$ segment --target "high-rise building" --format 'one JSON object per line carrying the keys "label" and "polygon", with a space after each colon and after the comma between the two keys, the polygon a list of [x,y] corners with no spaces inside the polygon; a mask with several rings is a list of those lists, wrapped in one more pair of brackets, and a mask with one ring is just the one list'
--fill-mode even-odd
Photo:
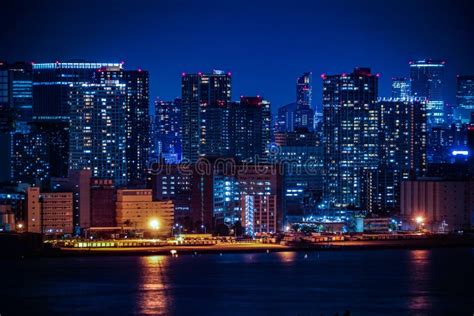
{"label": "high-rise building", "polygon": [[126,151],[127,139],[126,121],[127,99],[126,85],[117,80],[110,80],[103,83],[86,83],[74,85],[70,90],[71,125],[70,130],[70,147],[69,166],[70,170],[91,169],[93,178],[100,178],[113,179],[117,186],[126,185],[128,180]]}
{"label": "high-rise building", "polygon": [[48,150],[47,135],[42,134],[40,130],[37,129],[29,124],[23,124],[21,129],[19,124],[11,134],[10,153],[11,177],[12,182],[19,184],[23,183],[39,185],[48,179],[50,174],[50,158]]}
{"label": "high-rise building", "polygon": [[[94,73],[95,82],[102,84],[108,84],[112,82],[117,82],[124,85],[126,94],[126,99],[124,112],[125,116],[126,148],[127,176],[127,180],[129,184],[134,185],[144,184],[145,178],[148,171],[148,166],[150,142],[150,132],[151,124],[149,114],[149,76],[148,72],[140,69],[136,70],[124,70],[120,67],[103,67]],[[119,185],[121,183],[115,182]]]}
{"label": "high-rise building", "polygon": [[371,73],[369,68],[356,68],[353,73],[336,75],[322,75],[323,83],[324,147],[325,185],[324,199],[325,207],[336,207],[361,206],[361,192],[364,179],[361,175],[367,170],[376,169],[378,161],[378,111],[377,107],[378,83],[378,76]]}
{"label": "high-rise building", "polygon": [[154,156],[157,158],[163,157],[167,163],[176,163],[180,161],[182,152],[181,145],[181,99],[177,98],[172,101],[164,101],[156,99],[154,104],[155,108],[155,112],[154,127],[153,131],[154,135],[153,140],[155,151]]}
{"label": "high-rise building", "polygon": [[69,96],[72,87],[83,84],[91,83],[94,75],[97,70],[103,67],[122,67],[122,63],[101,63],[77,61],[71,62],[39,63],[33,63],[33,123],[37,131],[41,133],[46,140],[47,147],[45,150],[49,155],[49,166],[50,172],[49,176],[54,177],[67,177],[69,157],[69,125],[70,113]]}
{"label": "high-rise building", "polygon": [[[19,156],[15,156],[12,150],[15,139],[16,133],[24,134],[29,131],[28,123],[32,120],[32,68],[31,63],[19,62],[10,64],[0,61],[0,149],[4,154],[0,160],[0,179],[4,181],[9,180],[18,181],[11,178],[12,174],[22,171],[12,169],[22,162],[15,159]],[[29,160],[34,160],[34,156]],[[23,159],[22,160],[26,159],[26,155]]]}
{"label": "high-rise building", "polygon": [[454,119],[459,120],[463,123],[469,123],[470,121],[471,115],[474,111],[474,76],[457,76],[457,106],[455,110]]}
{"label": "high-rise building", "polygon": [[278,113],[276,117],[275,126],[276,133],[277,132],[290,132],[294,131],[295,118],[294,117],[295,115],[296,103],[291,103],[278,108]]}
{"label": "high-rise building", "polygon": [[397,78],[392,78],[392,86],[391,84],[392,92],[392,98],[405,99],[407,99],[411,97],[411,83],[409,78],[399,77]]}
{"label": "high-rise building", "polygon": [[278,135],[278,148],[275,161],[279,163],[283,170],[282,181],[282,212],[287,223],[291,218],[295,221],[301,221],[303,217],[311,212],[321,203],[323,188],[323,146],[318,134],[304,129]]}
{"label": "high-rise building", "polygon": [[311,106],[312,96],[312,74],[308,72],[297,78],[296,89],[296,106],[294,120],[294,128],[305,128],[311,131],[314,127],[314,111]]}
{"label": "high-rise building", "polygon": [[425,100],[388,98],[378,100],[379,115],[379,164],[376,170],[370,170],[364,175],[367,179],[363,194],[364,206],[368,211],[386,215],[394,211],[399,212],[400,188],[401,181],[422,175],[426,172],[427,164],[427,156],[426,152],[427,142],[426,119],[426,104]]}
{"label": "high-rise building", "polygon": [[[229,156],[233,156],[242,161],[254,162],[261,161],[268,161],[269,148],[271,139],[271,116],[270,103],[259,96],[254,97],[241,97],[240,103],[233,103],[229,113],[230,119],[227,127],[228,133],[226,143],[229,144]],[[221,132],[226,135],[226,130]]]}
{"label": "high-rise building", "polygon": [[223,131],[227,122],[221,116],[226,113],[221,108],[225,108],[231,99],[231,74],[218,70],[214,70],[212,74],[205,74],[201,73],[193,74],[182,74],[182,142],[183,158],[193,162],[197,160],[199,156],[221,156],[228,151],[227,145],[223,140]]}
{"label": "high-rise building", "polygon": [[427,105],[427,122],[429,127],[438,125],[442,125],[446,122],[445,117],[445,105],[443,95],[444,77],[445,61],[427,59],[425,60],[411,61],[410,64],[411,92],[413,97],[421,98],[425,98],[428,100]]}

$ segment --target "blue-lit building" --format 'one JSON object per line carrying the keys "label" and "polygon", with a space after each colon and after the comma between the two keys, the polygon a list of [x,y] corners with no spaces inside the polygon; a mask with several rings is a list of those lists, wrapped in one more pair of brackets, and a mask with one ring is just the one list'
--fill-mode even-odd
{"label": "blue-lit building", "polygon": [[410,68],[411,90],[412,97],[425,98],[428,100],[427,107],[427,121],[429,128],[435,126],[445,124],[446,120],[445,109],[445,105],[443,91],[444,81],[445,61],[426,59],[425,60],[411,61],[409,64]]}
{"label": "blue-lit building", "polygon": [[282,211],[285,222],[299,220],[311,213],[322,202],[323,184],[323,146],[318,134],[302,129],[294,132],[282,133],[277,137],[278,141],[276,144],[278,148],[275,161],[280,164],[283,171],[282,180]]}
{"label": "blue-lit building", "polygon": [[409,78],[399,77],[395,78],[392,78],[391,90],[391,94],[392,98],[401,99],[407,99],[411,97],[411,82]]}
{"label": "blue-lit building", "polygon": [[39,63],[33,63],[33,121],[34,129],[41,133],[45,140],[46,148],[40,149],[46,152],[48,159],[50,177],[66,177],[69,169],[68,163],[69,159],[69,128],[70,112],[69,97],[72,86],[77,85],[91,83],[94,75],[97,70],[103,67],[122,67],[122,63],[101,63],[78,61],[71,62]]}
{"label": "blue-lit building", "polygon": [[156,99],[154,103],[155,111],[155,116],[153,126],[153,151],[152,156],[157,159],[164,158],[167,163],[176,163],[180,161],[182,153],[181,144],[181,99],[177,98],[172,101],[164,101]]}
{"label": "blue-lit building", "polygon": [[465,150],[468,146],[467,142],[468,124],[461,124],[452,124],[448,127],[436,127],[432,128],[428,141],[429,148],[428,155],[428,159],[429,163],[449,163],[453,160],[452,153],[453,150]]}
{"label": "blue-lit building", "polygon": [[127,132],[126,128],[127,92],[127,85],[116,79],[97,83],[83,83],[71,85],[69,92],[70,117],[71,121],[69,143],[69,166],[71,170],[90,169],[94,178],[112,179],[117,186],[124,186],[128,183],[126,148]]}
{"label": "blue-lit building", "polygon": [[361,194],[365,179],[362,175],[369,170],[376,170],[378,163],[378,110],[377,106],[378,86],[378,76],[374,74],[367,68],[356,68],[353,73],[333,75],[322,75],[323,83],[323,112],[324,120],[323,129],[325,183],[324,194],[324,207],[330,208],[361,207]]}
{"label": "blue-lit building", "polygon": [[400,191],[401,181],[424,175],[427,168],[427,156],[426,152],[427,142],[426,117],[426,103],[424,99],[420,100],[413,98],[406,99],[388,98],[378,99],[379,119],[379,163],[377,169],[370,169],[364,174],[365,182],[364,191],[362,195],[364,208],[369,212],[385,215],[399,211]]}
{"label": "blue-lit building", "polygon": [[228,122],[223,115],[227,111],[223,111],[231,101],[231,84],[232,80],[231,73],[227,73],[215,69],[212,73],[206,74],[200,72],[196,74],[189,74],[183,73],[181,85],[182,95],[182,109],[181,113],[182,131],[182,150],[184,159],[194,162],[201,156],[228,156],[230,146],[227,142],[231,140],[223,134]]}
{"label": "blue-lit building", "polygon": [[271,139],[271,117],[270,102],[264,99],[260,96],[241,96],[240,101],[231,104],[228,113],[229,117],[228,120],[227,131],[223,130],[222,133],[226,137],[226,141],[230,146],[229,156],[234,157],[239,161],[254,162],[264,162],[268,161],[269,155],[269,150]]}
{"label": "blue-lit building", "polygon": [[1,172],[4,180],[17,180],[10,178],[12,174],[20,170],[14,170],[15,166],[20,165],[22,169],[28,167],[23,161],[14,161],[17,156],[13,155],[12,149],[16,133],[23,134],[29,130],[28,122],[30,124],[32,117],[32,68],[31,63],[19,62],[11,64],[0,62],[0,143],[3,145],[1,149],[8,161],[2,164],[2,168]]}
{"label": "blue-lit building", "polygon": [[297,78],[296,87],[296,107],[294,117],[294,125],[295,129],[305,128],[311,132],[314,128],[314,111],[311,104],[312,98],[312,74],[308,72]]}
{"label": "blue-lit building", "polygon": [[454,115],[454,120],[463,123],[470,123],[471,113],[474,113],[474,76],[466,76],[457,76],[457,92],[456,96],[457,100],[457,104]]}
{"label": "blue-lit building", "polygon": [[289,104],[282,106],[278,108],[278,112],[275,118],[275,132],[290,132],[294,131],[294,128],[296,103],[289,103]]}
{"label": "blue-lit building", "polygon": [[94,77],[94,82],[98,82],[104,84],[115,81],[125,85],[126,94],[125,115],[126,147],[127,175],[127,180],[130,185],[136,185],[143,186],[148,170],[148,165],[151,141],[151,124],[149,112],[149,76],[148,71],[142,70],[125,70],[120,67],[113,66],[103,67],[95,72]]}

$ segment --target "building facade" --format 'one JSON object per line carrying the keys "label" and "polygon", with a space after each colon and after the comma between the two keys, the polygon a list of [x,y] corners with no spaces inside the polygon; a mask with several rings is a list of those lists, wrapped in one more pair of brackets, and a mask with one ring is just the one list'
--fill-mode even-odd
{"label": "building facade", "polygon": [[427,122],[429,127],[446,124],[445,105],[443,92],[444,80],[445,61],[426,59],[425,60],[411,61],[409,64],[410,68],[411,92],[413,97],[428,99],[427,106]]}
{"label": "building facade", "polygon": [[371,73],[369,68],[356,68],[353,73],[327,76],[322,76],[323,81],[324,151],[325,180],[324,207],[337,208],[350,206],[361,207],[361,191],[364,184],[362,174],[368,170],[376,170],[378,162],[378,111],[377,106],[378,84],[378,76]]}
{"label": "building facade", "polygon": [[40,192],[39,187],[31,187],[27,189],[27,226],[26,228],[28,232],[41,233],[45,235],[58,235],[73,234],[73,196],[71,192]]}
{"label": "building facade", "polygon": [[415,223],[416,217],[429,230],[437,232],[442,232],[471,229],[473,225],[472,218],[474,211],[474,182],[471,180],[447,180],[432,178],[427,178],[414,181],[407,181],[402,183],[401,198],[401,214],[412,228],[421,223]]}
{"label": "building facade", "polygon": [[[174,210],[172,200],[162,201],[153,201],[152,196],[152,190],[146,189],[117,189],[116,214],[116,222],[118,226],[128,230],[141,231],[149,231],[155,229],[158,235],[168,236],[171,235],[174,223]],[[159,227],[150,227],[151,221],[157,221]]]}
{"label": "building facade", "polygon": [[457,95],[456,93],[457,105],[455,111],[454,118],[456,122],[458,120],[462,123],[470,123],[471,113],[474,113],[474,76],[468,76],[464,75],[462,76],[457,76]]}
{"label": "building facade", "polygon": [[407,99],[411,97],[411,82],[409,78],[399,77],[397,78],[392,78],[391,90],[392,92],[391,96],[392,98],[401,99]]}

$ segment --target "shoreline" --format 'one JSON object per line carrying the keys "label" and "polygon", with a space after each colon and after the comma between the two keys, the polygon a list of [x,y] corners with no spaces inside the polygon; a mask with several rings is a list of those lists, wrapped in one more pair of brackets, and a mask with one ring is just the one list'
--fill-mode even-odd
{"label": "shoreline", "polygon": [[367,250],[412,249],[455,248],[470,248],[474,247],[474,238],[457,238],[435,239],[391,240],[355,241],[347,241],[316,243],[300,243],[288,246],[277,244],[220,244],[208,246],[175,246],[120,248],[65,248],[45,249],[40,255],[40,257],[76,257],[99,256],[131,256],[172,255],[171,250],[176,250],[177,255],[225,254],[232,253],[259,253],[282,252],[301,252],[305,251],[310,252],[316,251]]}

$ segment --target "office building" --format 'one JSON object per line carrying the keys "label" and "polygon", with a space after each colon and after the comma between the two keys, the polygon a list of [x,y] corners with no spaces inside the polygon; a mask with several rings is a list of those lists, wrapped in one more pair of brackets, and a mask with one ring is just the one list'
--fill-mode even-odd
{"label": "office building", "polygon": [[282,180],[282,212],[284,216],[284,221],[287,222],[291,217],[293,221],[301,221],[304,216],[309,214],[322,202],[323,182],[323,146],[319,135],[314,132],[310,132],[306,130],[298,130],[294,132],[283,133],[278,137],[280,142],[277,142],[279,149],[276,155],[276,162],[279,163],[283,171]]}
{"label": "office building", "polygon": [[136,231],[152,231],[156,230],[156,235],[170,236],[172,232],[174,221],[174,216],[173,203],[171,200],[163,201],[153,201],[152,196],[152,190],[146,189],[117,189],[116,214],[116,220],[117,226],[122,227],[122,229]]}
{"label": "office building", "polygon": [[412,96],[422,99],[427,98],[427,121],[429,128],[439,125],[443,125],[446,121],[445,112],[445,105],[443,92],[444,82],[445,61],[427,59],[425,60],[411,61],[409,64],[410,68],[411,90]]}
{"label": "office building", "polygon": [[405,99],[383,98],[378,100],[379,116],[379,164],[376,170],[368,170],[364,176],[367,180],[363,196],[364,201],[363,205],[366,210],[384,215],[399,211],[400,185],[402,180],[424,175],[427,168],[427,158],[426,149],[427,145],[426,116],[426,101],[412,98]]}
{"label": "office building", "polygon": [[90,227],[116,227],[116,215],[115,211],[116,197],[116,190],[113,183],[113,180],[109,179],[96,179],[92,178],[90,181],[90,222],[91,220]]}
{"label": "office building", "polygon": [[126,151],[127,147],[126,112],[127,102],[126,85],[116,80],[111,80],[103,83],[91,83],[76,85],[70,89],[71,124],[70,130],[69,165],[70,170],[91,169],[93,178],[100,178],[113,179],[117,186],[127,185],[128,180]]}
{"label": "office building", "polygon": [[181,144],[181,99],[177,98],[172,101],[164,101],[156,99],[154,104],[155,108],[154,131],[153,129],[154,137],[153,141],[154,151],[153,155],[156,159],[163,158],[168,163],[176,163],[180,161],[182,153]]}
{"label": "office building", "polygon": [[312,98],[312,74],[308,72],[297,78],[296,89],[296,107],[294,115],[294,129],[305,128],[311,131],[314,129],[314,111],[311,104]]}
{"label": "office building", "polygon": [[376,169],[378,162],[378,111],[377,106],[378,82],[378,76],[371,73],[369,68],[356,68],[353,73],[336,75],[322,75],[323,83],[324,149],[325,182],[324,203],[326,208],[342,208],[350,206],[361,207],[361,191],[364,184],[362,174],[367,170]]}
{"label": "office building", "polygon": [[[124,113],[125,133],[126,155],[125,155],[127,171],[127,182],[131,185],[144,185],[146,175],[148,172],[148,163],[150,151],[151,124],[149,112],[149,75],[147,71],[141,69],[135,70],[123,70],[121,67],[111,66],[101,68],[95,72],[95,82],[105,85],[114,85],[117,83],[124,85],[125,93],[125,104]],[[117,186],[122,183],[116,182]]]}
{"label": "office building", "polygon": [[226,135],[221,135],[228,123],[222,115],[226,112],[221,110],[226,108],[231,99],[231,74],[218,70],[214,70],[212,74],[205,74],[201,73],[193,74],[182,73],[182,142],[183,158],[195,162],[199,156],[226,156],[229,149],[225,139]]}
{"label": "office building", "polygon": [[278,113],[275,119],[275,131],[278,132],[289,132],[294,131],[294,127],[296,103],[291,103],[278,108]]}
{"label": "office building", "polygon": [[457,104],[454,115],[454,120],[457,121],[459,120],[462,123],[470,123],[471,115],[474,111],[474,76],[466,76],[457,76],[457,95],[456,93]]}
{"label": "office building", "polygon": [[397,77],[399,78],[392,78],[392,84],[391,86],[392,90],[391,97],[395,99],[407,99],[411,97],[411,83],[409,78]]}
{"label": "office building", "polygon": [[49,176],[62,178],[66,177],[69,167],[69,136],[70,102],[69,98],[72,87],[92,82],[92,78],[97,70],[103,67],[122,67],[122,63],[101,63],[77,61],[67,62],[58,62],[52,63],[33,63],[33,122],[37,131],[42,133],[47,147],[44,150],[48,153],[49,167]]}
{"label": "office building", "polygon": [[19,170],[14,170],[11,162],[18,165],[18,161],[14,161],[15,157],[12,152],[12,145],[17,132],[21,134],[25,133],[26,125],[32,120],[32,68],[31,63],[20,62],[12,63],[8,63],[0,61],[0,149],[4,154],[3,159],[0,165],[0,179],[4,181],[12,180],[14,181],[18,179],[12,179],[12,174]]}
{"label": "office building", "polygon": [[73,234],[73,194],[70,192],[40,192],[39,187],[31,187],[27,189],[27,231],[30,232],[41,233],[45,235],[56,235],[54,236],[69,234]]}
{"label": "office building", "polygon": [[[240,161],[254,162],[261,161],[265,162],[268,161],[269,149],[271,138],[271,122],[270,103],[259,96],[253,97],[242,96],[239,103],[233,103],[232,108],[229,114],[231,116],[230,123],[227,128],[228,132],[226,143],[228,143],[230,150],[227,155],[233,157]],[[226,131],[221,131],[225,135]]]}

